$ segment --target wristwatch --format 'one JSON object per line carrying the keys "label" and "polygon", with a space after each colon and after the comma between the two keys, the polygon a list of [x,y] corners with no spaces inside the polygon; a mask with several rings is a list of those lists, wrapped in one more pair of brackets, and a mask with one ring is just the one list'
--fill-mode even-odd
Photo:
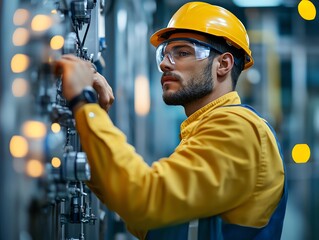
{"label": "wristwatch", "polygon": [[72,98],[68,103],[69,103],[68,105],[69,109],[73,111],[73,109],[79,102],[92,103],[97,103],[97,95],[95,91],[92,86],[88,86],[84,88],[80,94]]}

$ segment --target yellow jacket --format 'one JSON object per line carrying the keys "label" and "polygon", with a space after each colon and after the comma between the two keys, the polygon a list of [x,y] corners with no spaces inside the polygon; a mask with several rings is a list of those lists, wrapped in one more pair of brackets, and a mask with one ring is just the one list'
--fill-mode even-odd
{"label": "yellow jacket", "polygon": [[247,226],[260,227],[266,225],[282,195],[284,178],[283,166],[275,139],[269,128],[263,120],[250,110],[242,107],[227,107],[227,105],[240,104],[240,98],[236,92],[230,92],[203,107],[187,118],[181,125],[181,142],[169,157],[160,159],[149,166],[144,161],[127,142],[124,134],[114,126],[105,111],[96,104],[87,104],[78,110],[75,117],[83,148],[87,154],[91,170],[91,180],[87,183],[91,189],[107,207],[120,215],[136,235],[143,236],[148,229],[184,222],[194,219],[216,215],[220,215],[223,220],[230,223]]}

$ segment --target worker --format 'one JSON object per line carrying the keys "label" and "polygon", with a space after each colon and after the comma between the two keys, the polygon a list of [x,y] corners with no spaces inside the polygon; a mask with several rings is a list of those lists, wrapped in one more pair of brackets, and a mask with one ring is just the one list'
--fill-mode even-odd
{"label": "worker", "polygon": [[[63,70],[63,92],[74,114],[78,131],[91,168],[91,179],[87,183],[90,188],[109,209],[118,213],[127,225],[129,231],[140,239],[157,240],[184,240],[189,239],[210,240],[214,239],[235,240],[276,240],[281,238],[287,195],[284,166],[279,144],[271,127],[254,109],[242,103],[236,89],[238,77],[242,71],[252,66],[254,62],[249,44],[249,39],[245,28],[238,18],[227,10],[221,7],[202,2],[189,2],[182,6],[172,17],[167,27],[156,32],[151,36],[150,41],[156,48],[156,56],[158,67],[162,74],[161,80],[164,102],[169,105],[180,105],[184,107],[187,118],[181,125],[180,143],[170,156],[161,158],[150,166],[144,160],[127,141],[125,136],[112,122],[107,113],[114,98],[111,88],[103,77],[94,72],[88,63],[67,54],[57,62],[57,67]],[[100,99],[96,99],[92,86],[96,89]]]}

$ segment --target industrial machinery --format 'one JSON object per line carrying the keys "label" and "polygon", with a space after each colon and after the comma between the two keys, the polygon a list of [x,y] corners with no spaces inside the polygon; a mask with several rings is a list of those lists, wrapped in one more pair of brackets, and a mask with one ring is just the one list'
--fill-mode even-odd
{"label": "industrial machinery", "polygon": [[[86,155],[82,150],[72,114],[68,107],[68,103],[62,95],[62,81],[53,71],[54,61],[63,54],[70,53],[99,66],[100,55],[105,46],[104,31],[104,0],[60,0],[14,2],[6,11],[13,11],[13,16],[6,26],[7,32],[11,36],[12,46],[4,52],[3,57],[10,58],[10,74],[6,74],[7,70],[2,72],[3,79],[10,76],[13,99],[9,105],[2,101],[1,113],[7,112],[6,116],[1,114],[2,126],[20,126],[10,138],[10,152],[17,177],[15,184],[21,188],[13,193],[12,199],[20,199],[26,206],[7,215],[8,227],[13,226],[12,222],[16,221],[17,232],[2,228],[0,239],[59,239],[63,240],[80,239],[102,239],[105,222],[105,212],[96,196],[89,190],[85,183],[90,177],[90,170]],[[0,10],[4,12],[7,5],[2,5]],[[10,113],[9,107],[18,110]],[[3,88],[8,87],[4,81]],[[6,131],[3,136],[5,140]]]}

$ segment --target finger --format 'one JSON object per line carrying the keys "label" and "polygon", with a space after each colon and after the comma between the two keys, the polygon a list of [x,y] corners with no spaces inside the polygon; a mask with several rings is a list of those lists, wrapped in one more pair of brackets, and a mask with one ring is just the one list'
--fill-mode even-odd
{"label": "finger", "polygon": [[93,73],[97,73],[97,68],[95,64],[93,63],[91,63],[91,68],[93,71]]}
{"label": "finger", "polygon": [[66,59],[62,59],[55,61],[53,64],[52,69],[53,67],[53,72],[56,76],[60,76],[65,70],[66,69],[68,69],[69,64],[70,66],[70,61]]}
{"label": "finger", "polygon": [[114,97],[112,89],[107,82],[105,78],[101,75],[97,73],[98,74],[95,74],[93,81],[93,87],[97,92],[99,96],[99,103],[101,107],[107,111],[110,108],[114,101]]}
{"label": "finger", "polygon": [[76,55],[69,54],[65,54],[67,55],[63,55],[59,61],[65,61],[63,62],[73,63],[73,64],[75,63],[80,65],[84,67],[88,67],[90,68],[92,67],[92,63],[89,61],[81,59],[80,58],[75,56]]}
{"label": "finger", "polygon": [[81,59],[72,54],[64,54],[66,55],[62,55],[61,59],[66,59],[74,61],[77,61]]}
{"label": "finger", "polygon": [[102,93],[103,94],[109,94],[113,95],[113,93],[112,89],[105,78],[102,76],[98,74],[94,74],[93,84],[96,86],[97,90],[98,91]]}
{"label": "finger", "polygon": [[110,88],[106,82],[105,80],[104,82],[102,81],[96,79],[98,78],[94,77],[93,82],[93,86],[95,90],[96,90],[99,95],[99,100],[101,103],[102,104],[108,104],[110,101],[112,104],[114,98],[112,89]]}

